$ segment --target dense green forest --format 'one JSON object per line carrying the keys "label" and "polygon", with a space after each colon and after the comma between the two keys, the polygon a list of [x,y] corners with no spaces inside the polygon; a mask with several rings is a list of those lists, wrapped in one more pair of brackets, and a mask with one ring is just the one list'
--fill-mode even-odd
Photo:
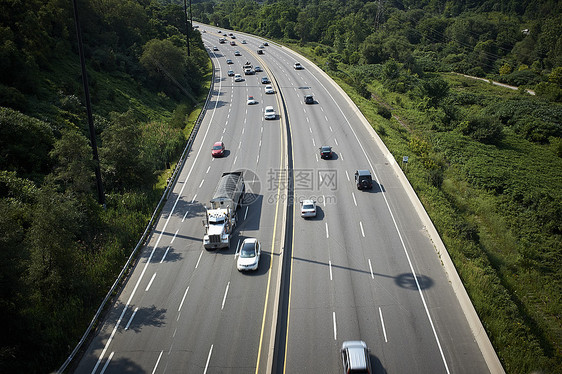
{"label": "dense green forest", "polygon": [[0,338],[0,373],[50,372],[60,367],[81,336],[141,235],[162,194],[166,172],[181,153],[190,130],[188,118],[199,98],[207,95],[210,70],[209,60],[198,32],[193,29],[188,57],[183,6],[148,0],[78,0],[78,4],[103,184],[105,189],[106,209],[98,203],[79,60],[72,1],[2,0],[0,5],[0,194],[0,313],[6,322]]}
{"label": "dense green forest", "polygon": [[[277,41],[299,51],[331,75],[351,96],[398,161],[405,155],[410,156],[406,173],[441,235],[504,367],[508,373],[562,373],[562,124],[562,2],[545,0],[453,1],[436,0],[414,1],[273,0],[260,3],[252,0],[201,1],[193,6],[194,19],[217,26],[257,34]],[[484,77],[520,87],[512,90],[462,76],[462,74]],[[535,90],[536,95],[525,94],[525,89]]]}

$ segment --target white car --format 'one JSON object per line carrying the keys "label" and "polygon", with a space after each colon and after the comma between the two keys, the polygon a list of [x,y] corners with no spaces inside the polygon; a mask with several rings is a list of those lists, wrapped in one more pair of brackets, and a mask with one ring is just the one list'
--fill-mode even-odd
{"label": "white car", "polygon": [[316,217],[317,213],[316,206],[316,202],[313,200],[303,200],[301,203],[301,217],[305,218],[309,218]]}
{"label": "white car", "polygon": [[253,96],[248,96],[247,104],[250,105],[256,104],[258,103],[254,98]]}
{"label": "white car", "polygon": [[234,76],[235,74],[233,70],[228,70],[227,75],[230,76]]}
{"label": "white car", "polygon": [[274,94],[275,92],[272,86],[273,85],[267,85],[265,88],[265,93],[268,94]]}
{"label": "white car", "polygon": [[264,118],[267,120],[272,119],[276,119],[277,117],[276,113],[273,107],[274,106],[266,106],[265,109],[264,114]]}
{"label": "white car", "polygon": [[218,51],[219,50],[217,46],[213,46],[213,51]]}
{"label": "white car", "polygon": [[242,242],[238,256],[237,263],[237,268],[239,271],[248,270],[257,270],[258,268],[261,250],[259,241],[255,238],[247,238]]}
{"label": "white car", "polygon": [[234,81],[236,82],[240,82],[244,80],[241,75],[242,74],[235,74],[234,77]]}
{"label": "white car", "polygon": [[241,56],[241,53],[239,51],[235,51],[234,54],[234,56]]}
{"label": "white car", "polygon": [[294,67],[295,70],[302,70],[303,68],[303,67],[299,62],[295,62]]}

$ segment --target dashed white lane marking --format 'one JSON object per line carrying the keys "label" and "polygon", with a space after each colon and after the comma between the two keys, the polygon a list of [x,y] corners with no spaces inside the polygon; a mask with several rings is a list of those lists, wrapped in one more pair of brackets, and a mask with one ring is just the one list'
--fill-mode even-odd
{"label": "dashed white lane marking", "polygon": [[345,171],[347,179],[349,182],[350,180],[347,170]]}
{"label": "dashed white lane marking", "polygon": [[328,225],[326,221],[325,225],[326,233],[326,238],[329,238],[329,234]]}
{"label": "dashed white lane marking", "polygon": [[163,353],[163,352],[162,350],[157,360],[153,370],[152,373],[153,374],[155,373],[158,366],[158,365]]}
{"label": "dashed white lane marking", "polygon": [[148,291],[151,286],[151,285],[153,282],[157,273],[155,272],[153,275],[146,288],[145,291]]}
{"label": "dashed white lane marking", "polygon": [[372,279],[374,279],[374,275],[371,263],[371,261],[372,260],[368,259],[369,266]]}
{"label": "dashed white lane marking", "polygon": [[334,311],[333,314],[333,324],[334,336],[334,340],[337,340],[337,334],[336,319],[336,315]]}
{"label": "dashed white lane marking", "polygon": [[330,259],[329,262],[329,266],[330,280],[333,280],[332,271],[332,264]]}
{"label": "dashed white lane marking", "polygon": [[189,212],[190,211],[186,211],[186,212],[183,217],[182,220],[183,223],[186,217]]}
{"label": "dashed white lane marking", "polygon": [[204,374],[206,374],[208,369],[208,367],[210,360],[213,349],[213,345],[211,345],[207,360],[204,371]]}
{"label": "dashed white lane marking", "polygon": [[202,258],[203,250],[202,250],[199,257],[195,267],[197,269],[201,259]]}
{"label": "dashed white lane marking", "polygon": [[362,223],[360,220],[359,224],[360,222],[360,226],[361,232],[363,237],[365,237],[365,235]]}
{"label": "dashed white lane marking", "polygon": [[200,189],[203,183],[204,183],[204,179],[203,179],[200,184],[199,187]]}
{"label": "dashed white lane marking", "polygon": [[221,310],[223,310],[226,299],[228,293],[230,282],[230,280],[227,284],[223,299],[221,307]]}
{"label": "dashed white lane marking", "polygon": [[352,194],[352,195],[355,206],[357,206],[357,202],[353,191]]}
{"label": "dashed white lane marking", "polygon": [[338,145],[339,145],[337,140],[335,137],[334,140],[337,146]]}
{"label": "dashed white lane marking", "polygon": [[104,373],[112,358],[114,354],[114,352],[112,351],[103,367],[100,373],[101,374],[103,374]]}
{"label": "dashed white lane marking", "polygon": [[178,312],[182,310],[181,309],[185,300],[189,290],[189,286],[188,286],[185,291],[181,301],[178,308]]}
{"label": "dashed white lane marking", "polygon": [[207,170],[206,173],[207,175],[210,169],[210,165],[209,165]]}
{"label": "dashed white lane marking", "polygon": [[383,331],[385,339],[385,342],[388,342],[384,322],[381,308],[379,306],[379,313],[381,321]]}
{"label": "dashed white lane marking", "polygon": [[138,311],[138,306],[134,311],[132,315],[125,328],[125,330],[129,330],[127,329],[129,328],[131,323],[135,316],[137,311]]}

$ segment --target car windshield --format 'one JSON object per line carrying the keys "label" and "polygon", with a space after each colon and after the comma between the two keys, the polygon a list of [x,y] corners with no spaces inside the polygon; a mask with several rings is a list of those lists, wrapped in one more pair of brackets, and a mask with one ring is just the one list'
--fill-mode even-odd
{"label": "car windshield", "polygon": [[330,147],[322,147],[322,152],[329,152],[331,151]]}
{"label": "car windshield", "polygon": [[243,258],[250,258],[255,257],[255,243],[245,243],[242,247],[240,251],[240,257]]}
{"label": "car windshield", "polygon": [[314,209],[314,205],[312,204],[304,204],[303,206],[303,210],[310,210]]}
{"label": "car windshield", "polygon": [[222,148],[222,146],[220,145],[214,145],[212,149],[215,150],[221,150]]}

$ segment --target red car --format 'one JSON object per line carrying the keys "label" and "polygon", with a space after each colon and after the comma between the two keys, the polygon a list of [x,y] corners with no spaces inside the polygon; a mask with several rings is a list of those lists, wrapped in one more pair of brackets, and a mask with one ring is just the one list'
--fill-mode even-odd
{"label": "red car", "polygon": [[215,142],[212,149],[212,156],[215,157],[224,157],[225,147],[223,142]]}

